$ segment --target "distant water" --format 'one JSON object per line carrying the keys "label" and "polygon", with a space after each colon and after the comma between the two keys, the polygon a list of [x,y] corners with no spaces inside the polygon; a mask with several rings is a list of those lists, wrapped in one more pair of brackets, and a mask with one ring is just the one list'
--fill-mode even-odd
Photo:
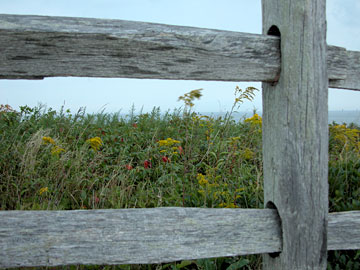
{"label": "distant water", "polygon": [[[328,116],[328,121],[329,123],[336,122],[337,124],[341,124],[345,123],[347,124],[354,123],[358,125],[360,125],[360,111],[356,110],[358,111],[329,111]],[[254,114],[251,112],[234,112],[232,116],[235,121],[243,120],[244,119],[252,116]],[[221,117],[219,116],[223,117],[227,114],[223,112],[200,112],[200,114],[205,115],[211,116],[216,118]],[[261,116],[261,112],[257,112],[260,116]]]}

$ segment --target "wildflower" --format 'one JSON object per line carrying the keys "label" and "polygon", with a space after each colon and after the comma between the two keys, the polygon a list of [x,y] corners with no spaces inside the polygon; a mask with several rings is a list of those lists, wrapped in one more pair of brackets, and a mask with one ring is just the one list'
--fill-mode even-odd
{"label": "wildflower", "polygon": [[60,147],[55,145],[52,149],[51,152],[51,154],[55,156],[60,154],[61,152],[65,152],[65,149],[64,149]]}
{"label": "wildflower", "polygon": [[200,99],[201,95],[202,96],[201,92],[203,89],[201,88],[199,89],[193,90],[188,93],[187,92],[184,96],[180,96],[178,99],[178,101],[183,100],[186,106],[189,106],[190,108],[194,106],[194,102],[193,104],[194,99]]}
{"label": "wildflower", "polygon": [[347,127],[343,124],[344,125],[338,125],[330,126],[330,132],[333,136],[334,140],[340,145],[335,147],[337,148],[340,146],[346,150],[347,151],[351,149],[360,152],[360,131],[357,129],[352,129]]}
{"label": "wildflower", "polygon": [[44,144],[51,144],[55,145],[55,141],[50,137],[43,137],[42,140]]}
{"label": "wildflower", "polygon": [[178,148],[179,154],[183,154],[184,152],[183,148],[181,147],[183,146],[179,146]]}
{"label": "wildflower", "polygon": [[249,118],[245,119],[245,122],[248,122],[254,125],[258,125],[261,126],[262,124],[262,117],[255,113],[251,118]]}
{"label": "wildflower", "polygon": [[223,207],[228,208],[239,208],[233,203],[221,203],[220,202],[219,207],[225,208]]}
{"label": "wildflower", "polygon": [[48,192],[48,187],[44,187],[39,190],[39,195],[41,195],[46,192]]}
{"label": "wildflower", "polygon": [[147,169],[152,167],[151,162],[152,161],[146,160],[144,162],[144,168]]}
{"label": "wildflower", "polygon": [[94,199],[94,201],[97,205],[100,201],[100,200],[95,194]]}
{"label": "wildflower", "polygon": [[234,105],[238,104],[238,106],[243,103],[245,99],[249,101],[253,101],[255,95],[254,91],[257,90],[258,92],[258,89],[253,87],[248,87],[244,90],[243,90],[237,86],[236,85],[235,92],[235,101]]}
{"label": "wildflower", "polygon": [[162,159],[162,161],[166,163],[170,162],[170,160],[167,156],[163,156]]}
{"label": "wildflower", "polygon": [[103,145],[103,143],[100,137],[95,137],[91,138],[85,141],[90,144],[91,148],[96,151],[100,149],[99,148]]}
{"label": "wildflower", "polygon": [[125,168],[128,170],[132,170],[133,168],[134,167],[130,164],[126,164],[128,165],[125,165]]}
{"label": "wildflower", "polygon": [[16,112],[10,105],[6,104],[5,105],[1,104],[0,107],[0,111],[1,113],[8,112]]}
{"label": "wildflower", "polygon": [[246,160],[250,160],[254,158],[255,154],[251,149],[247,148],[242,152],[242,157]]}
{"label": "wildflower", "polygon": [[208,181],[203,174],[199,173],[198,173],[197,177],[198,183],[202,186],[208,185],[209,183]]}
{"label": "wildflower", "polygon": [[180,142],[180,141],[172,139],[173,138],[168,138],[165,140],[159,140],[158,142],[159,146],[168,146],[170,147],[175,144],[179,144]]}
{"label": "wildflower", "polygon": [[137,126],[138,128],[137,123],[133,123],[132,126],[135,128],[137,128]]}

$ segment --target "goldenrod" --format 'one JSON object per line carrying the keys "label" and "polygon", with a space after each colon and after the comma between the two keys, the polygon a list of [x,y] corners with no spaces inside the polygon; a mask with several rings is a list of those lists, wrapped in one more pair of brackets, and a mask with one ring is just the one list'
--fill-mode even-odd
{"label": "goldenrod", "polygon": [[90,144],[91,148],[96,151],[100,149],[99,148],[103,145],[103,142],[100,137],[95,137],[91,138],[85,141]]}
{"label": "goldenrod", "polygon": [[52,149],[51,152],[52,155],[58,155],[62,152],[66,152],[64,151],[66,150],[60,147],[55,145]]}
{"label": "goldenrod", "polygon": [[41,195],[46,192],[48,192],[48,187],[44,187],[39,190],[39,195]]}
{"label": "goldenrod", "polygon": [[249,122],[254,125],[258,125],[261,126],[262,124],[262,117],[255,113],[251,118],[249,118],[245,119],[245,122]]}
{"label": "goldenrod", "polygon": [[44,144],[51,144],[55,145],[55,141],[50,137],[43,137],[42,139]]}

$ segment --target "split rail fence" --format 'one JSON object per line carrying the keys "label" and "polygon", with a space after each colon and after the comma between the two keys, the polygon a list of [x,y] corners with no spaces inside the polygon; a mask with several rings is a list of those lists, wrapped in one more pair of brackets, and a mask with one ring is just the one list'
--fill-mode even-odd
{"label": "split rail fence", "polygon": [[0,79],[40,79],[59,76],[96,77],[113,77],[184,80],[247,81],[263,81],[263,138],[264,192],[266,209],[231,209],[171,208],[56,211],[0,211],[0,267],[50,266],[76,264],[144,264],[193,259],[263,253],[263,269],[326,269],[326,250],[360,249],[360,211],[328,213],[328,110],[327,105],[328,87],[360,90],[360,53],[326,44],[325,0],[262,0],[263,35],[129,21],[40,16],[0,15]]}

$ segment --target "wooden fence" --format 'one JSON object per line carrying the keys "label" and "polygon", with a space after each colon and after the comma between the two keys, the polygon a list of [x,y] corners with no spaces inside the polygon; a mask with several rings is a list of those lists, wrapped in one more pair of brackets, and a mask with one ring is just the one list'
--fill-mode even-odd
{"label": "wooden fence", "polygon": [[328,112],[327,103],[328,87],[360,90],[360,53],[326,45],[325,0],[263,0],[263,35],[126,21],[36,16],[0,15],[0,79],[39,79],[58,76],[143,78],[232,81],[263,81],[263,135],[264,181],[266,209],[222,209],[176,208],[58,211],[0,211],[0,267],[47,266],[78,264],[111,264],[156,263],[180,260],[264,253],[264,269],[326,269],[326,250],[360,249],[360,211],[328,214]]}

